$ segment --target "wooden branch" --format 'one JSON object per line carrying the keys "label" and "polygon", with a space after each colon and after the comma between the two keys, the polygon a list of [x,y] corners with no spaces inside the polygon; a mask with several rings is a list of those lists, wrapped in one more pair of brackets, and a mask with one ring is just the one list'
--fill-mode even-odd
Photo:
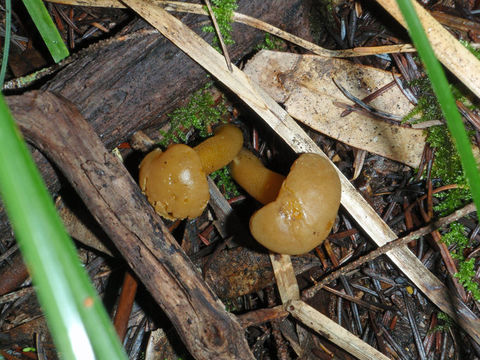
{"label": "wooden branch", "polygon": [[156,301],[169,317],[189,351],[198,359],[253,359],[241,327],[225,310],[224,306],[206,284],[141,192],[138,186],[120,161],[107,151],[98,137],[73,104],[51,93],[33,92],[28,94],[8,98],[8,104],[24,135],[48,156],[63,172],[109,237]]}
{"label": "wooden branch", "polygon": [[[240,70],[234,66],[232,73],[227,69],[223,57],[177,19],[170,15],[162,8],[140,0],[124,0],[124,2],[148,21],[170,40],[179,47],[225,85],[249,106],[259,116],[295,151],[300,153],[309,152],[325,155],[315,143],[289,115],[285,110]],[[453,294],[451,294],[443,283],[431,273],[407,247],[403,246],[392,250],[388,253],[389,257],[416,286],[436,305],[454,319],[474,338],[476,342],[480,343],[480,321],[472,311]],[[366,201],[342,173],[338,170],[342,186],[342,204],[350,214],[377,245],[381,246],[392,240],[396,239],[396,235]]]}

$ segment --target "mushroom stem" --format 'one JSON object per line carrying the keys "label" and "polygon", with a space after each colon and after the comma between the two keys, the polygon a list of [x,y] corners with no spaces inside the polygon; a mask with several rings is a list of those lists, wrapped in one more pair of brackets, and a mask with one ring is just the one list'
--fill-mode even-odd
{"label": "mushroom stem", "polygon": [[239,128],[231,124],[227,124],[219,127],[214,130],[215,135],[207,139],[192,149],[196,151],[200,158],[204,172],[209,174],[225,166],[232,160],[242,147],[243,143],[243,134]]}
{"label": "mushroom stem", "polygon": [[279,192],[285,177],[264,167],[262,163],[253,153],[243,147],[230,164],[230,172],[234,180],[249,194],[258,201],[264,205],[275,200]]}

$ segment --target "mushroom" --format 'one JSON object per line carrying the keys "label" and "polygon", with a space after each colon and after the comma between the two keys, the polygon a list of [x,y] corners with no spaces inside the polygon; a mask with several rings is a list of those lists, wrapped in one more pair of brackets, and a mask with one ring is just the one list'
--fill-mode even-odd
{"label": "mushroom", "polygon": [[[335,169],[326,158],[317,154],[309,153],[301,155],[294,163],[287,178],[282,182],[282,176],[264,168],[260,161],[251,153],[243,148],[229,166],[233,177],[247,192],[262,203],[266,205],[251,216],[250,223],[250,230],[254,238],[261,244],[270,250],[277,253],[295,255],[306,253],[322,243],[331,230],[340,204],[341,187],[339,178]],[[261,179],[252,182],[246,179]]]}
{"label": "mushroom", "polygon": [[142,192],[146,195],[148,200],[159,214],[165,218],[171,220],[197,217],[201,215],[209,200],[209,190],[206,176],[210,173],[221,168],[229,163],[241,149],[243,141],[242,131],[230,123],[217,128],[214,135],[193,148],[183,144],[176,144],[169,146],[165,152],[156,149],[147,154],[140,164],[139,177],[139,182]]}

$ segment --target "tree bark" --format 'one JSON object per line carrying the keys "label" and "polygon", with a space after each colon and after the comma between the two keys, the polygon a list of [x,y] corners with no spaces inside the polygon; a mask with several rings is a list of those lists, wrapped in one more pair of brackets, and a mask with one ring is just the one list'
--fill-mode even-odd
{"label": "tree bark", "polygon": [[[74,103],[99,136],[109,150],[128,139],[135,131],[157,126],[164,120],[164,116],[179,105],[188,94],[199,88],[209,80],[205,71],[187,56],[162,36],[141,20],[133,22],[123,31],[114,38],[93,45],[76,55],[76,59],[56,73],[41,89],[59,94]],[[309,39],[308,13],[305,6],[306,0],[238,0],[238,11],[260,19],[305,38]],[[247,55],[264,37],[264,33],[241,24],[233,24],[233,34],[236,44],[228,48],[233,63]],[[39,152],[34,150],[34,158],[50,191],[55,194],[60,188],[60,182],[55,170]],[[189,14],[178,14],[186,24],[206,38],[212,37],[201,32],[201,27],[208,21],[207,17]],[[11,233],[4,210],[0,207],[0,236],[6,240],[11,239]]]}
{"label": "tree bark", "polygon": [[195,270],[193,265],[148,202],[122,163],[107,150],[90,125],[70,101],[48,92],[32,92],[28,94],[8,98],[8,103],[25,137],[51,159],[62,171],[65,176],[74,187],[90,211],[114,243],[116,247],[169,318],[192,355],[198,359],[253,359],[242,329],[236,320],[226,312],[224,306]]}

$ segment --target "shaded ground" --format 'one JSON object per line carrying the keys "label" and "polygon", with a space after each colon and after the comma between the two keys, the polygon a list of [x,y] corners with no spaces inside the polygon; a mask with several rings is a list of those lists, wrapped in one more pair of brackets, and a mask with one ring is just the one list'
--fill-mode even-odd
{"label": "shaded ground", "polygon": [[[261,314],[254,320],[248,317],[253,311],[280,305],[267,255],[248,235],[248,218],[259,205],[239,190],[240,196],[225,184],[218,183],[218,179],[229,180],[219,175],[217,182],[220,191],[229,198],[236,216],[225,221],[214,221],[226,215],[219,208],[224,198],[213,199],[210,208],[200,217],[192,221],[167,223],[176,238],[232,313],[239,315],[252,350],[258,359],[282,359],[297,358],[302,350],[301,358],[352,358],[347,354],[280,312],[268,315]],[[480,356],[478,346],[458,328],[450,323],[385,257],[380,257],[339,278],[310,300],[310,304],[391,358],[410,359],[475,359]],[[425,214],[441,200],[435,198],[419,199],[442,180],[429,177],[428,170],[433,158],[432,152],[425,152],[426,173],[421,179],[414,169],[381,157],[358,150],[306,129],[312,137],[348,178],[354,178],[355,186],[396,233],[405,234],[426,224]],[[314,41],[326,48],[345,48],[384,45],[408,40],[405,32],[390,21],[379,7],[352,1],[323,1],[311,6],[310,20]],[[54,359],[56,355],[43,318],[30,286],[20,277],[18,284],[0,299],[0,351],[6,359],[40,358]],[[132,310],[116,316],[128,320],[125,347],[131,358],[184,359],[188,357],[165,316],[140,283]],[[341,209],[330,238],[311,254],[293,259],[301,289],[306,289],[331,270],[370,251],[375,248],[345,211]],[[109,10],[89,8],[73,9],[67,6],[50,5],[50,10],[70,48],[74,51],[111,34],[121,30],[134,15],[123,10]],[[223,118],[240,126],[244,133],[247,146],[257,152],[267,166],[281,173],[287,172],[296,156],[264,126],[252,120],[252,115],[230,95],[226,94],[227,115]],[[110,313],[115,314],[120,289],[130,286],[123,283],[126,267],[121,258],[108,256],[79,244],[79,254]],[[27,42],[35,37],[21,10],[16,8],[16,32],[18,45],[12,47],[10,77],[21,76],[48,64],[38,42]],[[456,263],[436,243],[432,236],[428,236],[411,243],[410,248],[434,274],[444,281],[478,315],[478,303],[456,283],[444,261]],[[455,36],[476,42],[478,34],[474,26],[468,25],[466,31],[460,26],[468,21],[479,24],[474,2],[446,1],[426,4],[432,9],[450,15],[446,21]],[[397,67],[402,64],[408,74],[418,74],[412,55],[396,55],[395,57],[373,56],[352,60],[387,70],[401,71]],[[475,259],[478,247],[478,225],[475,217],[471,216],[460,220],[470,241],[465,253]],[[22,265],[9,258],[14,242],[3,240],[1,252],[3,281]],[[128,138],[119,145],[120,151],[133,174],[142,155]],[[161,141],[159,127],[168,132],[168,116],[155,121],[144,130],[155,141]],[[69,188],[65,185],[60,192],[66,204],[73,204],[77,201]],[[198,131],[185,129],[190,144],[200,141]],[[296,47],[279,41],[278,48],[285,51],[303,52]],[[209,91],[218,104],[221,90],[212,87]],[[96,237],[84,232],[77,232],[75,237]],[[104,236],[98,229],[94,231],[101,240]],[[186,95],[197,89],[185,89]],[[85,222],[92,225],[87,213]],[[36,353],[27,351],[31,347],[36,348]],[[75,27],[64,18],[70,18]],[[455,26],[453,18],[461,24]]]}

